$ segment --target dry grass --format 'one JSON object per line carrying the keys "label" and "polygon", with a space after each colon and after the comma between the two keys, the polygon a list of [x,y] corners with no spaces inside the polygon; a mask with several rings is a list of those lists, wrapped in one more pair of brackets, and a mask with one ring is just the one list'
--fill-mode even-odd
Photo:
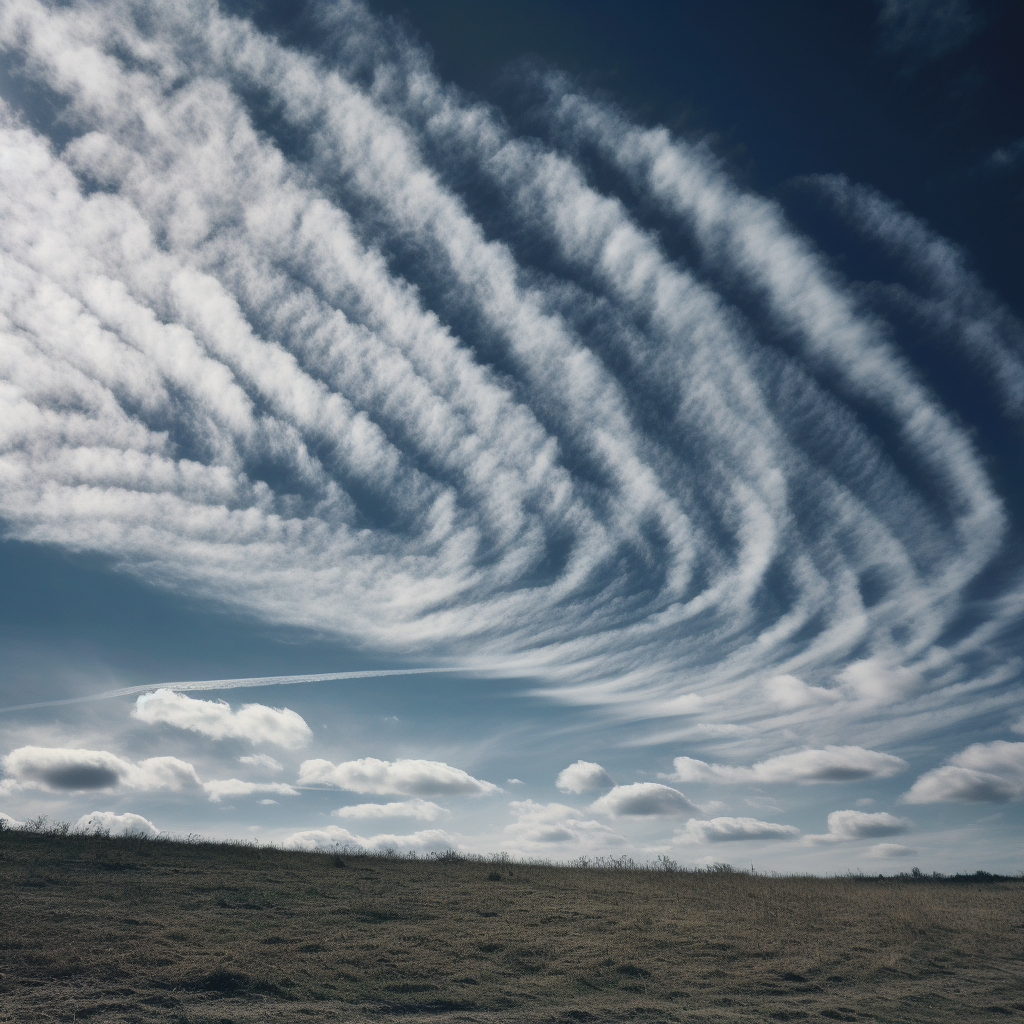
{"label": "dry grass", "polygon": [[640,871],[292,853],[274,849],[0,831],[0,1021],[150,1022],[367,1021],[414,1015],[425,1021],[529,1022],[670,1021],[910,1021],[1019,1020],[1024,1024],[1024,883],[1017,880],[941,882],[936,880],[766,877],[743,874]]}

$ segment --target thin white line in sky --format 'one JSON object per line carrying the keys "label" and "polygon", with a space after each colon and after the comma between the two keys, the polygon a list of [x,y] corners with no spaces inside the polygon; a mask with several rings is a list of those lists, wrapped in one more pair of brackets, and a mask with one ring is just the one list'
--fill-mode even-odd
{"label": "thin white line in sky", "polygon": [[294,684],[379,677],[390,677],[421,674],[470,671],[469,668],[438,668],[429,668],[362,670],[336,673],[257,677],[217,680],[174,682],[142,685],[122,688],[78,697],[0,708],[0,713],[66,705],[166,689],[177,691],[207,690]]}

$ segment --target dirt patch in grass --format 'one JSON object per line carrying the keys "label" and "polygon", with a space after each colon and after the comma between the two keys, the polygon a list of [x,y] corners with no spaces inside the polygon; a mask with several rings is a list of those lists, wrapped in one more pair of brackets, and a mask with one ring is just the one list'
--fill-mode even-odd
{"label": "dirt patch in grass", "polygon": [[977,879],[778,878],[743,874],[580,868],[309,854],[254,847],[2,831],[0,846],[0,1022],[100,1020],[113,1024],[394,1020],[510,1024],[632,1022],[930,1022],[1024,1019],[1024,881]]}

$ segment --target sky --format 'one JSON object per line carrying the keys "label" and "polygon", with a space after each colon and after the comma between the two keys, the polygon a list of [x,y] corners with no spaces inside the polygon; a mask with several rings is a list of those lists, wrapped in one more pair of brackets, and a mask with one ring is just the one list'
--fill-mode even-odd
{"label": "sky", "polygon": [[563,862],[608,856],[808,873],[1022,870],[1024,578],[1024,298],[1024,92],[1019,4],[965,0],[611,2],[607,0],[351,0],[247,3],[236,0],[4,0],[0,23],[0,820],[257,841],[299,849],[456,850]]}

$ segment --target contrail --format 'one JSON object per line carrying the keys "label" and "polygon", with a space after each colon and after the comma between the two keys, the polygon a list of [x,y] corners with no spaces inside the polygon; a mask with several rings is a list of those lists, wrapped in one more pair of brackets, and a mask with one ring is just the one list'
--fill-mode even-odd
{"label": "contrail", "polygon": [[129,695],[163,689],[178,691],[191,691],[294,684],[379,677],[389,677],[442,672],[464,672],[472,670],[467,667],[457,668],[425,668],[368,670],[321,674],[293,675],[149,684],[122,688],[79,697],[0,708],[0,713],[59,706]]}

